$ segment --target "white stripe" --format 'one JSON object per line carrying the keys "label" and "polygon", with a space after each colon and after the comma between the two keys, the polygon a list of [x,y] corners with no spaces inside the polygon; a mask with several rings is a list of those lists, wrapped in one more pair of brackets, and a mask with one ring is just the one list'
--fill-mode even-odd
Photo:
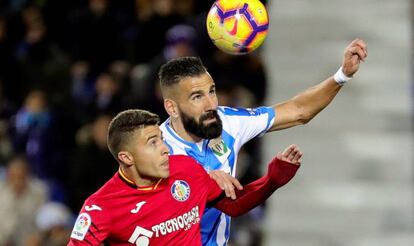
{"label": "white stripe", "polygon": [[219,227],[218,226],[216,241],[219,246],[225,245],[225,244],[227,241],[225,236],[226,228],[227,224],[225,214],[223,213],[221,213]]}

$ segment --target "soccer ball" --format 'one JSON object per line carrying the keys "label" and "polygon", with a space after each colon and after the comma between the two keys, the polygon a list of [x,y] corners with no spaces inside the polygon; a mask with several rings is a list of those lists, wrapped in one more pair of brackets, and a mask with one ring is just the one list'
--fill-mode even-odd
{"label": "soccer ball", "polygon": [[212,6],[208,14],[206,23],[209,36],[215,45],[221,50],[227,53],[236,55],[245,54],[251,52],[260,46],[264,41],[267,35],[269,23],[267,11],[264,5],[258,0],[217,0]]}

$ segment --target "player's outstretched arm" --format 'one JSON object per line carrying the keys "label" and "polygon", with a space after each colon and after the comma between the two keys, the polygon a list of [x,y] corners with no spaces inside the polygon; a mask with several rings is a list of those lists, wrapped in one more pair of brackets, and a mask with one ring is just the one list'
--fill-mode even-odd
{"label": "player's outstretched arm", "polygon": [[273,105],[277,116],[272,127],[268,130],[271,131],[279,130],[307,123],[312,119],[332,101],[339,91],[343,84],[353,76],[359,69],[360,62],[365,60],[367,56],[367,45],[362,39],[355,39],[345,48],[342,65],[341,67],[335,75],[328,78],[319,84],[300,93],[291,99],[281,103]]}
{"label": "player's outstretched arm", "polygon": [[255,181],[244,186],[244,189],[236,191],[237,199],[235,200],[226,197],[219,200],[214,206],[216,208],[233,217],[242,215],[257,206],[261,204],[277,189],[288,183],[294,176],[300,166],[300,161],[302,154],[296,145],[291,145],[282,152],[279,152],[275,158],[269,163],[268,172],[265,176]]}
{"label": "player's outstretched arm", "polygon": [[242,191],[243,187],[238,180],[229,174],[221,170],[214,170],[209,172],[209,175],[217,184],[224,192],[226,196],[227,197],[231,197],[233,200],[236,199],[236,188]]}

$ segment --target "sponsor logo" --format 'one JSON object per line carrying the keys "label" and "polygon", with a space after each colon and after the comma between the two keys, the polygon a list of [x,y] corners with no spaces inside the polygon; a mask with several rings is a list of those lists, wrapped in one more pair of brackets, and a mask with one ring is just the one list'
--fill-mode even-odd
{"label": "sponsor logo", "polygon": [[85,210],[88,211],[93,211],[95,210],[102,211],[102,208],[94,204],[90,206],[85,206]]}
{"label": "sponsor logo", "polygon": [[187,200],[189,198],[190,194],[190,187],[187,182],[186,182],[182,180],[177,180],[172,184],[171,189],[171,193],[174,198],[178,201],[182,202]]}
{"label": "sponsor logo", "polygon": [[155,225],[149,230],[139,226],[137,226],[128,241],[129,242],[138,246],[149,246],[151,238],[155,235],[156,238],[181,230],[187,231],[194,225],[200,223],[201,218],[200,217],[199,208],[200,207],[196,206],[187,212],[174,218],[167,220]]}
{"label": "sponsor logo", "polygon": [[221,138],[221,137],[218,138],[210,140],[209,145],[209,146],[214,153],[218,156],[220,157],[227,153],[228,151],[228,147]]}
{"label": "sponsor logo", "polygon": [[83,240],[85,237],[92,222],[90,215],[86,213],[81,213],[78,217],[75,223],[73,230],[70,237],[78,240]]}
{"label": "sponsor logo", "polygon": [[128,242],[129,242],[138,246],[148,246],[150,242],[150,238],[153,236],[153,232],[139,226],[136,226],[136,227],[133,233],[129,239]]}
{"label": "sponsor logo", "polygon": [[163,236],[168,234],[182,229],[186,231],[188,230],[194,225],[200,222],[199,206],[195,206],[189,211],[181,215],[169,220],[165,221],[153,226],[152,230],[155,234],[156,237]]}
{"label": "sponsor logo", "polygon": [[140,202],[136,204],[136,208],[132,209],[130,212],[134,214],[138,213],[141,208],[146,202],[147,201],[143,201],[141,202]]}

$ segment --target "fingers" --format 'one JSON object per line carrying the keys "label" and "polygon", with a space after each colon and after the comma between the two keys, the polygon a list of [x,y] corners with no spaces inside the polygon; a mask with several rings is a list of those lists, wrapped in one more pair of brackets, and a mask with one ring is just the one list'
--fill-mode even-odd
{"label": "fingers", "polygon": [[282,152],[278,152],[276,156],[277,159],[282,159]]}
{"label": "fingers", "polygon": [[228,181],[230,181],[232,185],[238,189],[239,190],[243,190],[243,187],[239,181],[234,177],[229,174],[225,173],[226,175],[227,178],[228,176]]}
{"label": "fingers", "polygon": [[292,160],[292,163],[296,165],[300,165],[301,163],[301,158],[303,154],[302,152],[298,150],[295,154],[295,155]]}
{"label": "fingers", "polygon": [[287,158],[296,147],[293,143],[292,145],[291,145],[285,149],[282,153],[283,158]]}
{"label": "fingers", "polygon": [[287,161],[291,163],[296,165],[300,165],[300,160],[303,154],[302,153],[296,145],[292,144],[281,153],[280,152],[277,154],[277,158],[283,160],[283,161]]}
{"label": "fingers", "polygon": [[356,39],[355,45],[357,45],[362,48],[366,56],[368,55],[367,45],[364,41],[360,39]]}
{"label": "fingers", "polygon": [[365,57],[366,59],[366,54],[364,50],[360,47],[359,46],[356,46],[348,48],[345,54],[346,58],[351,59],[352,59],[354,55],[357,55],[360,60],[364,61]]}
{"label": "fingers", "polygon": [[345,56],[349,56],[347,57],[349,58],[353,55],[357,54],[362,61],[366,58],[368,54],[367,47],[366,43],[362,40],[360,39],[355,39],[349,44],[345,50]]}
{"label": "fingers", "polygon": [[365,41],[362,40],[362,39],[356,38],[358,39],[354,39],[348,46],[348,47],[359,46],[365,50],[367,50],[367,46],[365,42]]}
{"label": "fingers", "polygon": [[368,55],[366,43],[363,40],[359,39],[355,39],[347,46],[344,52],[344,57],[342,65],[342,70],[345,75],[349,77],[351,77],[358,71],[360,63],[360,61],[365,61]]}
{"label": "fingers", "polygon": [[219,186],[225,193],[226,197],[229,197],[235,201],[236,197],[235,187],[240,190],[244,189],[243,188],[239,181],[235,178],[228,174],[223,171],[217,170],[210,172],[210,176]]}

